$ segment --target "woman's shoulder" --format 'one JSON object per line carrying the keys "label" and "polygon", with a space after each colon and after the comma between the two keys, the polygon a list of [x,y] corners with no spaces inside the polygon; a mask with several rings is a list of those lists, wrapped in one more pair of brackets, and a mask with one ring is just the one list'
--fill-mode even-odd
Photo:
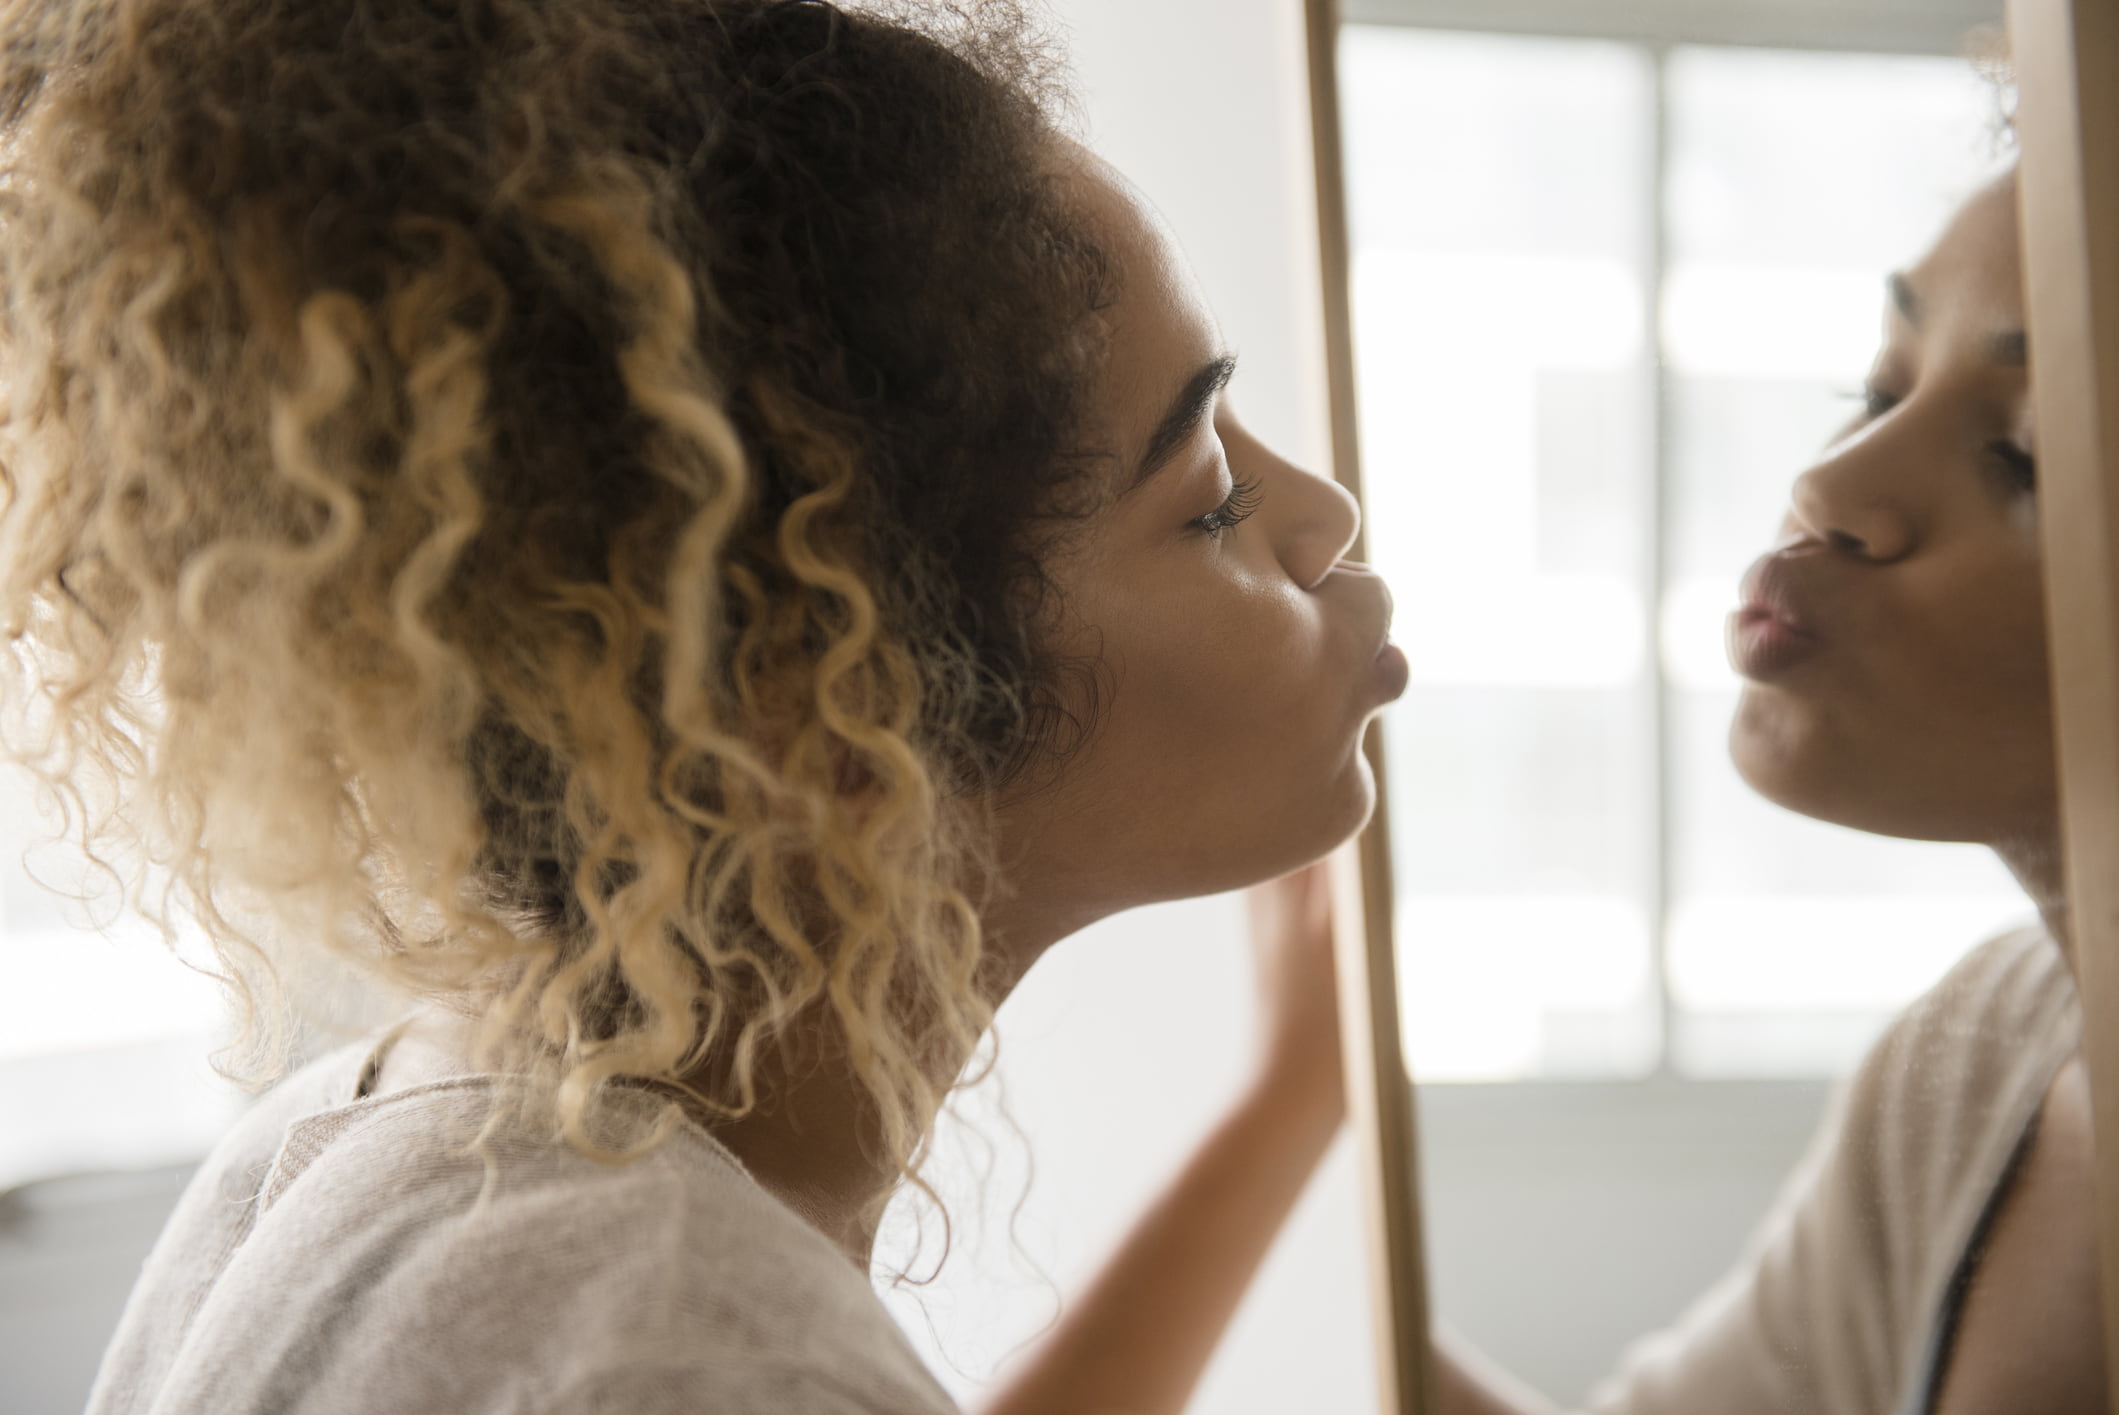
{"label": "woman's shoulder", "polygon": [[2080,1010],[2071,975],[2059,946],[2042,927],[2029,926],[1994,936],[1971,951],[1893,1021],[1862,1062],[1845,1091],[1840,1146],[1856,1161],[1859,1174],[1898,1212],[1918,1211],[1924,1204],[1960,1208],[1974,1199],[1965,1193],[2004,1161],[2033,1117],[2050,1079],[2080,1044]]}
{"label": "woman's shoulder", "polygon": [[1894,1128],[2000,1124],[2017,1127],[2028,1119],[2053,1074],[2080,1043],[2080,1007],[2070,971],[2060,947],[2043,927],[2032,925],[1998,934],[1972,950],[1896,1019],[1865,1060],[1854,1082],[1854,1105],[1874,1110],[1876,1123]]}
{"label": "woman's shoulder", "polygon": [[730,1276],[739,1261],[770,1254],[772,1273],[826,1276],[837,1286],[866,1291],[858,1271],[817,1231],[758,1184],[727,1149],[660,1099],[636,1091],[608,1094],[587,1121],[589,1133],[612,1154],[637,1146],[640,1152],[624,1159],[591,1156],[511,1115],[506,1077],[462,1074],[294,1116],[258,1191],[259,1223],[367,1229],[408,1222],[435,1224],[426,1242],[433,1250],[505,1255],[506,1262],[605,1267],[632,1265],[671,1269],[662,1288],[703,1275],[688,1259],[701,1249],[712,1254],[702,1273]]}
{"label": "woman's shoulder", "polygon": [[1906,1011],[1906,1022],[1916,1030],[1971,1028],[1987,1034],[2024,1026],[2079,1027],[2079,1012],[2072,976],[2061,947],[2042,925],[2032,923],[1993,936],[1971,950]]}
{"label": "woman's shoulder", "polygon": [[[528,1409],[622,1391],[635,1409],[950,1411],[954,1409],[875,1297],[866,1274],[756,1182],[706,1133],[680,1119],[650,1151],[622,1164],[599,1160],[507,1123],[484,1135],[502,1077],[460,1076],[312,1108],[302,1103],[352,1078],[359,1062],[341,1058],[291,1079],[303,1092],[275,1105],[270,1096],[238,1130],[279,1127],[280,1142],[262,1169],[250,1158],[256,1142],[233,1145],[219,1167],[246,1166],[252,1178],[219,1191],[247,1190],[248,1222],[224,1239],[219,1271],[205,1277],[189,1322],[172,1345],[162,1398],[175,1408],[261,1410],[475,1409],[504,1392]],[[645,1095],[628,1095],[600,1119],[602,1139],[643,1138],[666,1114]],[[656,1390],[669,1393],[666,1404],[641,1403]],[[796,1388],[815,1396],[787,1403]]]}
{"label": "woman's shoulder", "polygon": [[2050,1081],[2080,1046],[2080,1011],[2071,974],[2057,942],[2041,927],[2029,926],[1993,937],[1971,951],[1898,1017],[1878,1041],[1847,1086],[1831,1148],[1834,1189],[1872,1246],[1888,1308],[1899,1316],[1897,1354],[1901,1362],[1914,1359],[1936,1296],[1947,1281],[1993,1191],[2033,1122]]}
{"label": "woman's shoulder", "polygon": [[1994,937],[1975,948],[1890,1024],[1838,1097],[1804,1158],[1734,1269],[1673,1328],[1640,1345],[1592,1404],[1598,1411],[1777,1410],[1891,1409],[1924,1353],[1937,1302],[1987,1198],[2050,1081],[2076,1045],[2079,1020],[2070,974],[2056,943],[2033,926]]}

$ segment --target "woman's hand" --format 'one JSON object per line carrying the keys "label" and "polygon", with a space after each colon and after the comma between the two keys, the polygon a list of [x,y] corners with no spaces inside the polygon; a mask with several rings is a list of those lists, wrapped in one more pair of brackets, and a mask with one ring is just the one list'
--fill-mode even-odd
{"label": "woman's hand", "polygon": [[1346,1109],[1333,943],[1331,896],[1328,865],[1321,861],[1275,881],[1252,888],[1247,897],[1259,1002],[1259,1089],[1335,1125]]}

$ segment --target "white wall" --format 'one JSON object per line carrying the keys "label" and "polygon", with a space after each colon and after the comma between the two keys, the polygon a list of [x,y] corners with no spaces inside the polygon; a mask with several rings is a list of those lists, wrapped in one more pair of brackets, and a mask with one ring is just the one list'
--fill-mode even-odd
{"label": "white wall", "polygon": [[[1042,1330],[1064,1293],[1075,1293],[1211,1122],[1243,1074],[1251,1010],[1248,956],[1234,896],[1138,911],[1086,931],[1056,948],[1004,1009],[999,1028],[1006,1107],[1023,1133],[1018,1138],[983,1104],[971,1125],[991,1146],[945,1156],[955,1247],[937,1282],[888,1294],[901,1319],[945,1383],[970,1405],[998,1363]],[[1340,1144],[1282,1236],[1204,1379],[1194,1410],[1222,1415],[1371,1411],[1373,1400],[1361,1238],[1350,1146]],[[989,1156],[993,1160],[982,1207],[973,1195]]]}
{"label": "white wall", "polygon": [[1249,426],[1296,459],[1320,466],[1326,442],[1321,331],[1300,0],[1049,0],[1073,59],[1091,145],[1132,179],[1167,216],[1242,364],[1232,392]]}

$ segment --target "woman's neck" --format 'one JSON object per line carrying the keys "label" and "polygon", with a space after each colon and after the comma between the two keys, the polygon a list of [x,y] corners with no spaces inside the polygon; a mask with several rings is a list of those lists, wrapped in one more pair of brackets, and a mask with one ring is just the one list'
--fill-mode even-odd
{"label": "woman's neck", "polygon": [[[737,1120],[702,1121],[706,1129],[738,1159],[758,1183],[820,1231],[865,1272],[870,1263],[881,1206],[899,1176],[898,1164],[885,1148],[877,1106],[838,1046],[829,1057],[814,1061],[792,1074],[760,1057],[759,1107]],[[775,1062],[784,1060],[788,1049],[768,1046]],[[919,1117],[923,1133],[935,1121],[932,1113]]]}
{"label": "woman's neck", "polygon": [[2072,972],[2076,967],[2070,908],[2065,886],[2064,854],[2058,829],[2030,833],[1993,843],[1991,847],[2038,909],[2046,928],[2060,947]]}
{"label": "woman's neck", "polygon": [[[886,1143],[875,1100],[859,1076],[835,1021],[821,1007],[785,1046],[766,1046],[757,1059],[758,1107],[739,1120],[706,1122],[704,1127],[742,1162],[761,1185],[826,1235],[864,1272],[869,1267],[882,1206],[902,1176],[898,1160]],[[983,971],[981,992],[987,1004],[997,1010],[1043,950],[1071,929],[1042,918],[1038,927],[1013,910],[1009,919],[988,918],[984,944],[993,965]],[[975,1037],[936,1056],[926,1065],[934,1106],[916,1118],[918,1139],[930,1134],[946,1094],[973,1056]]]}

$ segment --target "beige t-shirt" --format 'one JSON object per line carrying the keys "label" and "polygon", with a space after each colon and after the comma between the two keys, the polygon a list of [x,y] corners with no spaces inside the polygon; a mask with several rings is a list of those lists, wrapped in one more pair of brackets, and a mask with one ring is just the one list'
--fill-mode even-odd
{"label": "beige t-shirt", "polygon": [[[955,1415],[860,1273],[817,1232],[755,1184],[720,1145],[690,1126],[642,1162],[606,1169],[559,1147],[509,1146],[500,1189],[473,1215],[482,1169],[455,1151],[483,1114],[489,1077],[457,1077],[352,1101],[366,1043],[319,1060],[271,1094],[222,1142],[194,1180],[144,1268],[98,1378],[88,1415],[337,1415],[341,1412],[714,1412],[718,1415]],[[1893,1415],[1923,1384],[1942,1300],[1985,1205],[2080,1031],[2075,992],[2056,945],[2029,929],[1983,944],[1895,1023],[1858,1072],[1743,1261],[1670,1330],[1642,1344],[1590,1403],[1599,1415]]]}
{"label": "beige t-shirt", "polygon": [[2027,929],[1994,939],[1974,951],[1894,1023],[1852,1078],[1801,1165],[1734,1270],[1668,1330],[1637,1346],[1589,1402],[1596,1415],[1893,1415],[1921,1407],[1953,1278],[2053,1079],[2079,1044],[2080,1014],[2072,979],[2058,946],[2040,929]]}
{"label": "beige t-shirt", "polygon": [[[644,1159],[611,1167],[525,1136],[495,1143],[496,1185],[475,1209],[485,1168],[462,1148],[484,1119],[495,1076],[457,1076],[355,1100],[369,1041],[321,1057],[270,1093],[223,1139],[194,1178],[146,1262],[94,1384],[88,1415],[521,1415],[610,1411],[633,1415],[958,1415],[858,1269],[816,1230],[760,1187],[725,1148],[688,1123]],[[608,1124],[642,1123],[659,1106],[643,1093],[620,1093]]]}

